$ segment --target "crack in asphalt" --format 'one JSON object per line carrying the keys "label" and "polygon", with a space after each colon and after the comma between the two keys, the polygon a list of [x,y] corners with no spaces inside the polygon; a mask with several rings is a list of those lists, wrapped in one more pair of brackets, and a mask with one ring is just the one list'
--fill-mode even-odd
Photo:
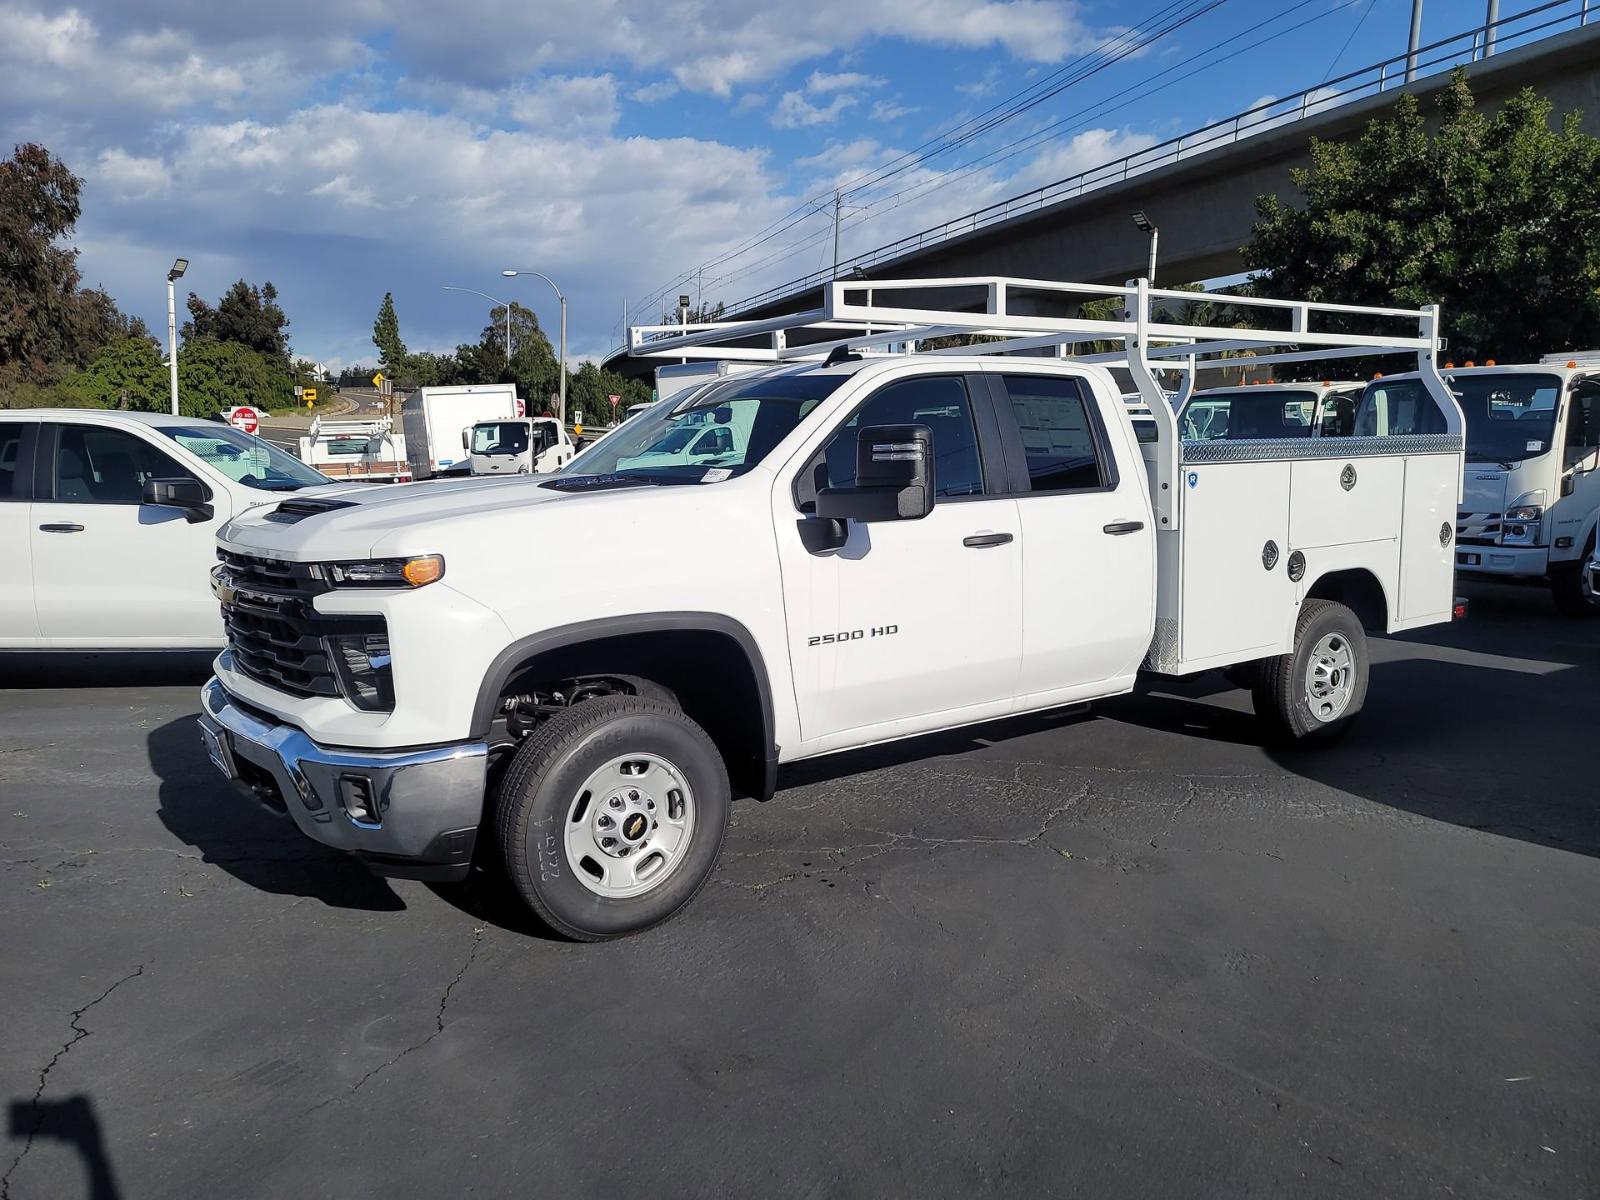
{"label": "crack in asphalt", "polygon": [[40,1106],[50,1073],[77,1043],[91,1036],[91,1032],[79,1024],[85,1014],[105,1000],[123,984],[143,974],[146,964],[140,964],[135,970],[110,985],[96,998],[70,1015],[69,1026],[73,1034],[55,1053],[39,1072],[38,1083],[30,1104],[30,1117],[24,1145],[0,1180],[0,1200],[10,1200],[10,1179],[30,1152],[35,1139],[43,1126],[43,1118],[40,1112]]}
{"label": "crack in asphalt", "polygon": [[446,1027],[445,1016],[452,992],[465,976],[475,961],[482,943],[482,929],[474,929],[472,944],[468,956],[455,976],[446,986],[441,994],[435,1020],[435,1029],[424,1039],[406,1047],[390,1058],[367,1072],[342,1094],[325,1099],[307,1109],[303,1115],[309,1115],[340,1100],[348,1099],[373,1078],[391,1067],[410,1054],[425,1047],[444,1033]]}
{"label": "crack in asphalt", "polygon": [[[841,873],[888,854],[923,847],[938,849],[953,846],[1033,846],[1043,842],[1053,823],[1069,810],[1086,800],[1093,791],[1093,785],[1085,784],[1076,793],[1046,811],[1036,832],[1025,836],[1012,838],[989,836],[957,837],[938,837],[858,826],[856,832],[886,840],[802,849],[768,849],[728,855],[732,859],[749,858],[782,852],[827,857],[839,863],[838,869]],[[785,871],[772,879],[749,883],[718,879],[720,884],[759,894],[774,886],[801,877],[805,871]],[[868,851],[860,856],[842,860],[843,854]],[[1061,795],[1059,789],[1042,789]],[[1048,849],[1060,851],[1046,842]]]}

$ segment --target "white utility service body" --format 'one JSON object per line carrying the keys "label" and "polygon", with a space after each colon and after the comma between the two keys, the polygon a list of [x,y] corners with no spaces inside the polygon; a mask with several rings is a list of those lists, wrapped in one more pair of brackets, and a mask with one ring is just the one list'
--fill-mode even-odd
{"label": "white utility service body", "polygon": [[[488,814],[498,851],[527,902],[560,931],[579,938],[611,937],[664,919],[692,896],[712,868],[732,793],[771,796],[778,764],[948,727],[1126,693],[1142,669],[1175,675],[1258,662],[1257,706],[1292,737],[1340,732],[1359,709],[1368,678],[1361,624],[1388,633],[1451,619],[1453,527],[1463,464],[1461,414],[1433,371],[1438,312],[1218,298],[1287,311],[1294,333],[1154,323],[1150,303],[1189,294],[990,278],[882,283],[828,285],[823,310],[775,321],[633,330],[634,354],[736,360],[756,367],[661,404],[548,479],[451,481],[287,504],[280,514],[248,514],[221,530],[218,595],[247,617],[202,694],[206,746],[225,773],[276,800],[306,834],[390,873],[461,878]],[[1259,362],[1402,353],[1416,362],[1444,429],[1430,436],[1179,443],[1175,414],[1151,372],[1165,360],[1252,347]],[[681,425],[742,430],[725,462],[624,465],[643,443]],[[1022,293],[1072,309],[1082,298],[1118,297],[1133,317],[1119,321],[1009,315]],[[1142,442],[1105,361],[1131,369],[1156,432]],[[1406,335],[1317,332],[1328,314],[1410,325]],[[964,332],[1004,339],[976,350],[883,353]],[[1125,352],[1082,358],[1005,356],[1114,338]],[[332,636],[339,652],[313,662],[277,650]],[[900,290],[935,295],[957,291],[949,307],[886,304]],[[529,543],[562,571],[537,571],[504,547]]]}
{"label": "white utility service body", "polygon": [[404,399],[401,411],[406,450],[413,480],[426,480],[439,473],[466,474],[471,427],[481,421],[521,418],[525,415],[525,404],[517,397],[515,383],[423,387]]}
{"label": "white utility service body", "polygon": [[317,415],[305,433],[298,438],[298,458],[327,476],[341,480],[375,482],[392,482],[410,479],[405,436],[394,432],[392,418],[384,417],[371,420],[325,420]]}
{"label": "white utility service body", "polygon": [[331,481],[283,450],[223,423],[187,417],[90,409],[53,408],[0,411],[0,560],[0,649],[149,650],[216,648],[224,644],[224,626],[206,577],[215,563],[217,530],[230,519],[256,508],[273,509],[292,492],[326,489]]}
{"label": "white utility service body", "polygon": [[[1467,416],[1464,494],[1457,517],[1456,566],[1462,573],[1494,578],[1548,582],[1560,609],[1576,616],[1589,611],[1583,568],[1596,549],[1596,526],[1600,511],[1600,356],[1551,356],[1536,364],[1446,367],[1441,372]],[[1397,405],[1419,386],[1414,372],[1389,376],[1370,383],[1364,411],[1372,413],[1371,429],[1378,429],[1392,396]]]}
{"label": "white utility service body", "polygon": [[554,417],[512,418],[476,422],[469,431],[468,455],[471,475],[508,475],[548,473],[562,467],[575,456],[576,448],[566,428]]}

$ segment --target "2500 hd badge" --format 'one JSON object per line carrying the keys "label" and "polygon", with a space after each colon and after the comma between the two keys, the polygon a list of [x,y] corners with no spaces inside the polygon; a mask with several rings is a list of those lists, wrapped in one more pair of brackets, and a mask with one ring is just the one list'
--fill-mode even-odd
{"label": "2500 hd badge", "polygon": [[808,647],[839,644],[866,639],[872,637],[892,636],[898,632],[898,625],[883,626],[809,636]]}

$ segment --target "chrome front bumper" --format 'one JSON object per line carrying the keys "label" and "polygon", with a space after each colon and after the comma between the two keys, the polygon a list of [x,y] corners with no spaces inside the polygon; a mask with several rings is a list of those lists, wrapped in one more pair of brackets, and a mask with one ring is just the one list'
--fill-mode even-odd
{"label": "chrome front bumper", "polygon": [[292,820],[305,835],[325,845],[356,854],[378,873],[433,880],[463,878],[467,872],[484,807],[487,770],[487,743],[468,742],[415,751],[385,752],[326,748],[298,729],[241,706],[214,677],[202,688],[200,724],[205,752],[218,769],[253,797]]}

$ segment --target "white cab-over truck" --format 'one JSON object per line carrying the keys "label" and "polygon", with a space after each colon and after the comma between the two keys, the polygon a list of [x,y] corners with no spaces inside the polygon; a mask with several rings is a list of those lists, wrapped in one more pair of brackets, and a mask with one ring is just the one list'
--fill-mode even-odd
{"label": "white cab-over truck", "polygon": [[[1247,671],[1266,725],[1291,740],[1331,739],[1357,715],[1369,684],[1365,630],[1396,632],[1451,619],[1454,521],[1462,474],[1462,415],[1433,370],[1438,313],[1233,299],[1274,310],[1293,333],[1152,323],[1151,299],[1185,294],[999,279],[828,286],[823,309],[778,321],[633,330],[634,354],[763,361],[766,368],[710,382],[638,418],[640,435],[705,424],[742,431],[722,462],[621,464],[634,439],[610,439],[550,478],[441,482],[301,499],[239,517],[222,530],[215,582],[232,637],[202,693],[204,744],[218,767],[322,843],[356,853],[381,873],[461,878],[479,849],[502,862],[526,902],[561,933],[588,940],[628,933],[669,917],[703,886],[719,854],[733,796],[771,797],[779,764],[935,730],[1128,693],[1142,670],[1179,676],[1225,666]],[[1243,345],[1272,356],[1404,353],[1417,365],[1444,429],[1431,435],[1182,444],[1151,364]],[[1120,339],[1156,430],[1141,443],[1110,373],[1098,362],[1059,356],[1076,341]],[[1116,295],[1130,320],[1017,315]],[[1326,313],[1406,325],[1407,332],[1362,337],[1317,331]],[[958,332],[1005,339],[984,347],[913,354],[918,342]],[[538,545],[537,561],[507,548]]]}
{"label": "white cab-over truck", "polygon": [[[1600,356],[1555,356],[1537,364],[1446,367],[1441,372],[1467,419],[1464,497],[1457,518],[1456,565],[1463,574],[1549,585],[1558,610],[1575,617],[1592,613],[1583,568],[1595,551],[1600,505]],[[1413,404],[1424,384],[1417,374],[1409,373],[1377,379],[1369,385],[1363,409],[1368,433],[1423,427],[1414,412],[1432,420],[1432,410]]]}
{"label": "white cab-over truck", "polygon": [[252,508],[273,508],[289,493],[328,486],[331,481],[276,446],[220,422],[159,414],[56,408],[0,411],[0,617],[0,650],[156,650],[216,648],[224,644],[223,624],[205,575],[215,563],[217,529]]}
{"label": "white cab-over truck", "polygon": [[554,417],[522,417],[478,421],[466,433],[471,475],[508,475],[549,473],[562,467],[576,455],[576,447],[565,427]]}

